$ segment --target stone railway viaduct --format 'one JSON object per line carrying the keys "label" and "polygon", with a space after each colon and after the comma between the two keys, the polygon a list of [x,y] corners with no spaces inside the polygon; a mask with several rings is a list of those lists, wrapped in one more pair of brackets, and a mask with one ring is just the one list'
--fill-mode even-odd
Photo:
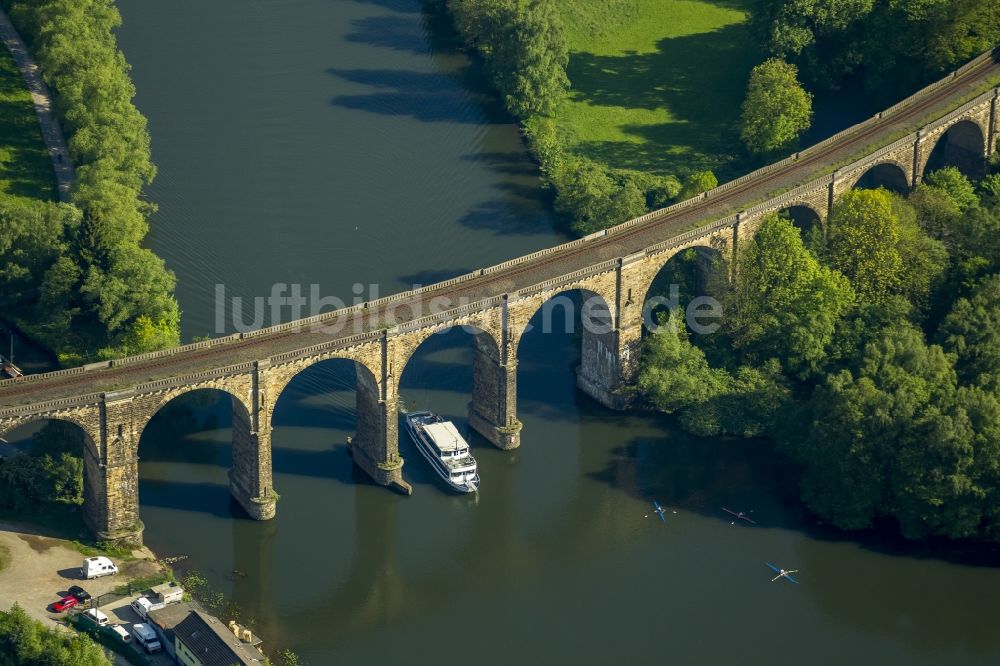
{"label": "stone railway viaduct", "polygon": [[354,361],[357,375],[357,432],[351,449],[355,462],[378,483],[407,490],[397,443],[397,383],[413,353],[432,334],[460,324],[473,334],[475,342],[470,425],[500,449],[519,447],[521,426],[516,411],[518,346],[533,316],[554,296],[579,289],[585,296],[582,358],[578,373],[578,388],[610,408],[623,409],[628,402],[623,389],[634,377],[646,296],[656,276],[671,258],[687,248],[711,248],[731,262],[767,213],[807,207],[825,224],[838,197],[868,178],[906,189],[919,183],[933,153],[984,160],[993,154],[1000,134],[1000,50],[984,55],[886,111],[819,144],[694,198],[581,239],[426,287],[290,323],[127,358],[0,382],[0,436],[32,421],[55,418],[77,424],[85,432],[85,518],[99,540],[141,541],[138,493],[138,444],[145,425],[168,401],[193,390],[216,389],[231,395],[233,452],[230,486],[232,495],[253,519],[265,520],[275,516],[277,495],[271,481],[271,418],[280,394],[293,378],[309,366],[335,357]]}

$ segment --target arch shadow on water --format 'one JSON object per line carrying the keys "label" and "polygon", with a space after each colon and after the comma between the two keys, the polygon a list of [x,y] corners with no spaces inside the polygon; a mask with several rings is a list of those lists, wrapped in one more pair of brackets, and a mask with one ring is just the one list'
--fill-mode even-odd
{"label": "arch shadow on water", "polygon": [[[516,349],[518,381],[518,414],[543,418],[551,422],[577,423],[581,413],[594,409],[598,403],[577,389],[576,377],[582,361],[585,346],[598,345],[600,335],[591,333],[583,326],[584,305],[589,299],[594,304],[593,319],[597,325],[610,323],[610,314],[607,304],[600,295],[586,289],[574,289],[557,293],[544,302],[529,320],[528,326],[518,341]],[[577,409],[567,410],[562,407],[572,403]],[[598,327],[590,330],[602,330]]]}
{"label": "arch shadow on water", "polygon": [[212,389],[198,389],[177,396],[162,405],[145,426],[138,440],[140,516],[144,506],[223,517],[246,517],[245,513],[231,497],[228,476],[232,463],[232,429],[233,397],[224,391]]}
{"label": "arch shadow on water", "polygon": [[[468,423],[469,409],[472,400],[475,335],[482,334],[476,329],[460,326],[453,326],[441,332],[432,334],[417,347],[407,361],[399,380],[399,401],[401,409],[408,411],[430,410],[452,421],[474,449],[490,446],[487,442],[475,435]],[[401,417],[399,427],[399,449],[404,460],[410,461],[405,470],[407,480],[415,486],[436,486],[440,483],[405,429]]]}
{"label": "arch shadow on water", "polygon": [[356,394],[357,390],[357,363],[351,359],[334,358],[318,362],[299,372],[287,385],[277,398],[271,417],[272,435],[272,467],[275,474],[327,478],[349,485],[372,484],[372,480],[357,469],[347,452],[346,438],[355,434],[357,422]]}

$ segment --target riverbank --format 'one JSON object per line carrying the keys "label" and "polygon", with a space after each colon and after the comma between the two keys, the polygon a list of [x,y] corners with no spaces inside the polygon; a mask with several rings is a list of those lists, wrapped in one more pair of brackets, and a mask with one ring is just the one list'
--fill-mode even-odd
{"label": "riverbank", "polygon": [[[435,0],[431,4],[452,17],[455,29],[468,49],[477,54],[509,110],[518,117],[529,146],[555,196],[554,208],[576,235],[588,234],[699,194],[719,183],[715,170],[725,178],[735,177],[760,165],[739,146],[740,109],[751,67],[763,57],[747,26],[751,1],[737,0],[721,4],[699,0],[585,0],[570,6],[547,2],[498,10],[478,0]],[[562,75],[545,74],[556,68]],[[568,81],[568,91],[558,81]]]}
{"label": "riverbank", "polygon": [[9,298],[4,315],[34,340],[57,353],[62,365],[77,365],[92,360],[117,357],[174,346],[179,342],[179,309],[173,297],[174,278],[159,258],[141,244],[148,231],[147,217],[156,207],[141,195],[155,174],[145,119],[132,103],[135,90],[113,33],[122,21],[113,3],[100,12],[68,12],[55,0],[33,3],[16,0],[2,0],[6,16],[0,19],[0,33],[21,71],[37,110],[36,125],[40,124],[62,200],[70,205],[55,205],[43,199],[23,198],[16,203],[3,202],[10,228],[0,258],[9,267],[0,278],[0,290]]}

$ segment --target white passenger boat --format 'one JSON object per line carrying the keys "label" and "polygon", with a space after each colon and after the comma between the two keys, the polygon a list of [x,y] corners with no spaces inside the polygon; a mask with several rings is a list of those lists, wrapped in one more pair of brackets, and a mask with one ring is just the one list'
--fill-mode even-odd
{"label": "white passenger boat", "polygon": [[469,452],[469,446],[452,422],[446,421],[437,415],[426,411],[410,413],[406,415],[406,426],[417,447],[430,463],[436,473],[451,487],[457,491],[467,493],[477,491],[480,480],[475,459]]}

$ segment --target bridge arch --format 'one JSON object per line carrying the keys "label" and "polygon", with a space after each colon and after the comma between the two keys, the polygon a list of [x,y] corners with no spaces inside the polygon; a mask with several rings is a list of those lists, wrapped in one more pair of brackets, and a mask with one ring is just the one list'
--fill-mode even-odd
{"label": "bridge arch", "polygon": [[824,220],[822,214],[813,206],[807,203],[797,203],[781,209],[778,214],[792,221],[793,225],[805,236],[817,228],[822,231],[824,224]]}
{"label": "bridge arch", "polygon": [[323,461],[322,453],[303,449],[296,435],[296,429],[304,427],[331,431],[330,450],[346,448],[357,464],[370,474],[380,463],[397,458],[397,408],[394,394],[384,394],[379,378],[364,359],[341,352],[300,360],[266,369],[266,382],[269,392],[269,404],[261,418],[263,422],[258,433],[265,433],[275,445],[271,453],[276,470],[335,476],[340,465],[327,466]]}
{"label": "bridge arch", "polygon": [[70,414],[63,414],[58,413],[45,413],[27,416],[14,422],[0,423],[0,439],[14,440],[16,432],[38,423],[53,422],[60,422],[69,424],[78,428],[84,434],[84,442],[90,454],[96,458],[100,457],[99,444],[96,440],[89,425],[84,421]]}
{"label": "bridge arch", "polygon": [[901,195],[907,195],[911,188],[911,179],[906,167],[895,161],[888,160],[875,163],[867,168],[853,184],[851,189],[876,189],[883,188]]}
{"label": "bridge arch", "polygon": [[[61,447],[75,457],[81,458],[83,463],[82,486],[83,503],[81,509],[83,519],[91,529],[97,532],[103,523],[102,517],[107,514],[104,491],[104,472],[99,452],[99,444],[94,439],[92,432],[85,422],[72,416],[61,414],[48,414],[28,417],[16,423],[0,427],[0,435],[21,454],[27,454],[34,441],[35,435],[49,425],[63,426],[63,430],[51,433],[52,437],[59,438],[68,445]],[[79,442],[65,442],[66,439],[79,437]]]}
{"label": "bridge arch", "polygon": [[146,415],[146,422],[140,424],[138,429],[140,437],[148,422],[169,404],[186,395],[201,392],[216,392],[224,394],[233,401],[233,408],[241,407],[244,413],[248,413],[253,409],[248,402],[250,398],[249,394],[245,395],[230,384],[223,381],[214,381],[206,383],[197,383],[175,387],[159,393],[150,394],[142,399],[145,404],[143,410]]}
{"label": "bridge arch", "polygon": [[512,353],[516,357],[519,348],[526,336],[561,334],[579,335],[581,342],[580,363],[577,369],[577,386],[592,397],[606,404],[606,394],[618,387],[621,373],[621,359],[618,353],[618,332],[615,327],[614,315],[609,299],[597,291],[586,287],[569,287],[542,299],[535,301],[523,320],[523,326],[516,338]]}
{"label": "bridge arch", "polygon": [[924,175],[948,166],[953,166],[970,178],[978,178],[986,173],[986,133],[979,123],[971,119],[963,119],[952,125],[938,137],[920,172]]}
{"label": "bridge arch", "polygon": [[147,420],[137,430],[135,453],[139,460],[138,471],[139,504],[147,520],[158,509],[181,510],[225,516],[231,515],[232,497],[239,497],[232,489],[232,480],[241,470],[254,466],[259,456],[256,438],[252,436],[251,414],[243,398],[223,385],[197,385],[152,395],[146,399],[152,410]]}
{"label": "bridge arch", "polygon": [[406,342],[406,358],[398,366],[400,402],[408,411],[425,409],[453,417],[461,424],[466,415],[470,426],[499,448],[512,449],[520,442],[516,433],[505,432],[516,424],[516,376],[504,357],[501,346],[492,331],[478,324],[441,326]]}
{"label": "bridge arch", "polygon": [[696,298],[717,293],[722,287],[721,281],[726,281],[728,272],[725,255],[721,250],[710,245],[700,244],[665,254],[637,301],[642,307],[642,336],[645,337],[656,323],[658,316],[676,307],[683,309]]}

